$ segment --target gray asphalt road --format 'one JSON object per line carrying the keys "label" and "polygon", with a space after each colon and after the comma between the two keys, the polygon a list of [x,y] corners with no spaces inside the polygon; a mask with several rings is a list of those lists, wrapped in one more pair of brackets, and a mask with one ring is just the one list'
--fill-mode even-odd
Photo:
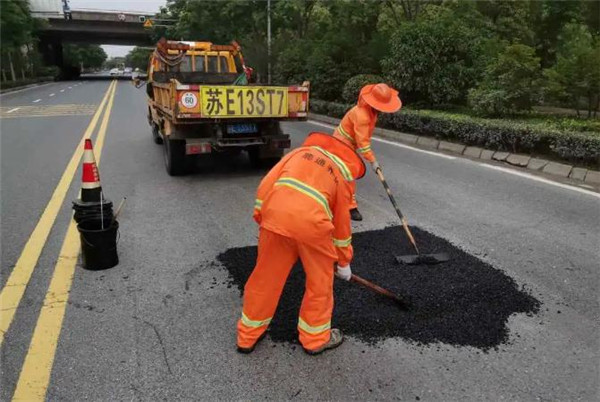
{"label": "gray asphalt road", "polygon": [[[256,244],[257,229],[251,217],[255,189],[263,173],[250,170],[244,157],[200,165],[191,176],[169,178],[163,166],[162,147],[153,143],[145,117],[144,92],[119,82],[108,129],[100,170],[104,191],[113,201],[127,195],[128,201],[121,220],[120,266],[103,272],[76,271],[46,397],[52,400],[260,399],[513,400],[593,400],[599,395],[599,292],[600,202],[596,196],[506,173],[461,158],[449,159],[377,141],[373,147],[411,223],[427,229],[502,270],[529,289],[543,303],[539,316],[513,315],[509,323],[512,342],[488,353],[445,345],[424,348],[401,339],[390,339],[374,348],[351,338],[336,351],[313,358],[290,346],[264,341],[251,356],[235,353],[235,323],[241,310],[238,291],[223,284],[228,276],[222,267],[210,264],[219,253],[229,248]],[[15,262],[91,116],[2,119],[2,271],[5,276]],[[2,347],[1,400],[11,399],[69,219],[69,204],[65,203]],[[397,222],[377,178],[370,173],[358,185],[359,204],[366,221],[355,226],[355,231],[378,229]],[[98,103],[109,83],[90,82],[71,89],[69,103]],[[2,99],[2,107],[25,105],[48,92],[48,87]],[[285,124],[296,146],[308,132],[331,129],[311,123]],[[49,152],[36,155],[38,139]],[[67,199],[74,198],[78,188],[76,179]]]}

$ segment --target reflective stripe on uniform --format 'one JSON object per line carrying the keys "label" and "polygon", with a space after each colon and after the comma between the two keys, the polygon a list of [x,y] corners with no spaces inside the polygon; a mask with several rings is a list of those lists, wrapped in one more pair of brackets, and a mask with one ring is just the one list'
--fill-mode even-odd
{"label": "reflective stripe on uniform", "polygon": [[262,320],[252,320],[250,319],[242,312],[241,322],[246,326],[254,328],[258,328],[262,326],[267,325],[271,322],[272,318],[270,318]]}
{"label": "reflective stripe on uniform", "polygon": [[361,153],[366,153],[371,151],[371,147],[370,145],[362,148],[358,148],[357,151]]}
{"label": "reflective stripe on uniform", "polygon": [[262,200],[258,199],[255,200],[254,208],[258,210],[261,210],[263,202]]}
{"label": "reflective stripe on uniform", "polygon": [[351,236],[345,239],[339,239],[333,238],[333,242],[334,246],[339,247],[347,247],[351,245],[351,241],[352,237]]}
{"label": "reflective stripe on uniform", "polygon": [[299,318],[298,324],[298,328],[301,329],[306,332],[312,334],[318,334],[327,330],[331,328],[331,321],[330,321],[325,324],[318,326],[311,326],[305,322],[302,318]]}
{"label": "reflective stripe on uniform", "polygon": [[317,150],[325,155],[329,158],[337,165],[346,181],[352,181],[354,180],[352,175],[346,164],[338,157],[335,155],[327,151],[320,147],[316,146],[311,146],[311,148],[317,149]]}
{"label": "reflective stripe on uniform", "polygon": [[316,201],[322,205],[330,220],[334,217],[331,211],[327,200],[324,195],[314,188],[304,183],[299,180],[289,177],[285,177],[278,179],[274,186],[286,186],[293,189],[298,191],[308,196]]}
{"label": "reflective stripe on uniform", "polygon": [[343,128],[341,124],[337,127],[339,133],[344,137],[350,141],[351,141],[351,143],[355,144],[355,142],[354,138],[349,135]]}

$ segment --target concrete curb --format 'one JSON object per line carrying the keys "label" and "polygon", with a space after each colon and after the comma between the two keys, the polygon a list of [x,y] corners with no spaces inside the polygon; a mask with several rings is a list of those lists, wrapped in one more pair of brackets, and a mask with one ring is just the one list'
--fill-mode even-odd
{"label": "concrete curb", "polygon": [[[426,149],[436,149],[442,151],[466,156],[472,158],[486,160],[493,160],[505,163],[510,165],[537,171],[563,178],[568,178],[593,185],[600,185],[600,172],[593,170],[537,158],[527,155],[517,154],[501,151],[489,150],[457,143],[445,141],[440,141],[434,138],[408,134],[387,129],[377,128],[373,131],[376,136],[408,144],[419,146]],[[309,119],[333,125],[339,125],[340,119],[334,118],[327,116],[309,113]]]}
{"label": "concrete curb", "polygon": [[43,81],[36,83],[30,84],[23,86],[6,89],[0,90],[0,95],[5,95],[10,94],[14,92],[17,92],[37,87],[48,85],[53,83],[57,81]]}

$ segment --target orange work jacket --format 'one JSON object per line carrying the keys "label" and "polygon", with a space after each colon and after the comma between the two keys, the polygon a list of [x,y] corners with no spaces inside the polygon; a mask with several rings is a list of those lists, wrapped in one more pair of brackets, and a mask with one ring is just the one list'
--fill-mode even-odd
{"label": "orange work jacket", "polygon": [[371,139],[377,120],[377,113],[361,99],[356,106],[349,110],[343,118],[338,126],[334,131],[333,136],[345,142],[352,147],[369,162],[375,162],[375,156],[371,149]]}

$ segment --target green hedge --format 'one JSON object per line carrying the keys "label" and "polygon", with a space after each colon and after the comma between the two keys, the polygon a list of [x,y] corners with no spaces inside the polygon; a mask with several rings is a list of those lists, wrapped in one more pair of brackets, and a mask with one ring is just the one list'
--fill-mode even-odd
{"label": "green hedge", "polygon": [[0,82],[0,90],[4,90],[9,89],[25,86],[37,83],[48,81],[52,81],[54,77],[39,77],[37,78],[28,78],[15,81],[4,81]]}
{"label": "green hedge", "polygon": [[[596,168],[600,168],[600,133],[594,132],[560,130],[540,124],[530,124],[520,121],[478,118],[470,116],[430,110],[411,110],[404,108],[396,114],[380,114],[377,126],[404,132],[458,142],[468,145],[517,153],[541,155],[556,159]],[[341,118],[352,105],[315,100],[311,100],[310,112]]]}

